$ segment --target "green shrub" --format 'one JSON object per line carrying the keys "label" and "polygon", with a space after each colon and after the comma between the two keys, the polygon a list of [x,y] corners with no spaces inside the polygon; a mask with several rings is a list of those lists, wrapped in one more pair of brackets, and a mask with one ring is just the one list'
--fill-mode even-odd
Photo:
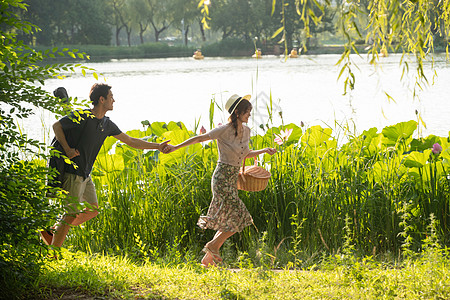
{"label": "green shrub", "polygon": [[1,163],[0,168],[0,245],[0,298],[11,299],[20,298],[26,290],[32,287],[39,274],[41,265],[47,253],[47,248],[39,241],[38,230],[47,229],[61,211],[59,203],[63,195],[61,191],[47,188],[45,181],[48,173],[45,163],[46,156],[42,154],[47,146],[22,134],[16,123],[31,116],[34,110],[28,107],[44,108],[55,113],[60,113],[69,107],[43,90],[40,85],[47,79],[59,76],[61,72],[74,71],[80,65],[66,65],[60,64],[41,66],[43,59],[57,56],[84,59],[84,54],[74,51],[53,49],[40,53],[26,46],[15,38],[19,30],[27,34],[34,34],[38,29],[34,26],[25,22],[18,16],[19,10],[26,8],[20,0],[4,0],[0,6],[0,14],[3,18],[0,33],[2,40],[0,44],[0,156]]}
{"label": "green shrub", "polygon": [[255,47],[253,43],[249,42],[245,42],[238,39],[225,39],[215,43],[207,45],[202,47],[202,53],[206,56],[220,56],[224,57],[235,56],[251,56],[255,51]]}

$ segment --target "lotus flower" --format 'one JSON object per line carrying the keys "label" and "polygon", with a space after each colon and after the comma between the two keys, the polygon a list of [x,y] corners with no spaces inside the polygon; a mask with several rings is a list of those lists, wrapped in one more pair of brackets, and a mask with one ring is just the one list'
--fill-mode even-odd
{"label": "lotus flower", "polygon": [[434,145],[433,143],[432,151],[434,154],[438,154],[442,151],[442,147],[439,143],[435,143]]}
{"label": "lotus flower", "polygon": [[205,134],[206,132],[206,130],[203,125],[200,129],[200,134]]}
{"label": "lotus flower", "polygon": [[281,145],[286,141],[287,141],[293,130],[294,129],[287,129],[284,131],[285,130],[281,130],[279,135],[277,134],[274,135],[278,136],[273,140],[280,145]]}

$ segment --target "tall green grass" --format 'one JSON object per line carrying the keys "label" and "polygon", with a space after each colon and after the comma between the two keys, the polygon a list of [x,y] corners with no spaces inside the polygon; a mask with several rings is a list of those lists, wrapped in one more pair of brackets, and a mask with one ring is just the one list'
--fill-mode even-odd
{"label": "tall green grass", "polygon": [[[258,255],[266,257],[273,266],[299,265],[312,264],[309,258],[320,253],[338,254],[343,252],[345,243],[350,239],[357,255],[382,255],[386,253],[402,256],[406,250],[415,252],[420,250],[427,233],[430,215],[434,215],[436,232],[443,245],[449,246],[449,164],[450,154],[448,137],[429,136],[425,138],[413,138],[418,123],[410,121],[383,128],[380,133],[375,127],[358,135],[319,126],[305,127],[289,124],[277,127],[266,126],[265,132],[251,137],[251,148],[277,147],[279,152],[275,156],[262,155],[258,162],[271,170],[272,176],[266,189],[260,192],[239,192],[253,217],[256,228],[248,227],[241,234],[233,236],[225,246],[227,255],[240,261],[247,258],[260,264],[265,259],[258,259]],[[215,233],[210,230],[202,231],[195,226],[199,215],[206,213],[212,196],[210,182],[217,158],[217,148],[215,142],[194,145],[167,155],[152,151],[145,152],[117,143],[111,138],[106,141],[94,167],[93,178],[99,195],[100,213],[96,218],[71,231],[67,241],[76,249],[115,254],[119,253],[139,257],[165,258],[169,261],[183,258],[171,256],[181,253],[191,257],[197,256],[202,246]],[[167,138],[175,145],[195,134],[180,123],[166,123],[154,122],[142,130],[132,130],[129,135],[158,142]],[[292,128],[292,134],[280,145],[274,143],[275,133]],[[443,149],[439,154],[433,154],[430,147],[439,142]],[[256,253],[264,247],[264,254]]]}

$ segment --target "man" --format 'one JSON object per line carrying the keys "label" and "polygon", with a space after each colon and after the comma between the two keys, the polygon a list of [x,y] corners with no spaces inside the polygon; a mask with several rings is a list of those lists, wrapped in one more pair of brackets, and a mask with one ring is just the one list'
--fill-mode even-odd
{"label": "man", "polygon": [[[90,176],[93,165],[100,149],[108,136],[112,136],[132,147],[139,149],[156,149],[164,153],[168,140],[158,144],[131,137],[124,133],[104,114],[113,109],[114,99],[110,85],[96,83],[92,86],[89,97],[94,107],[89,111],[78,111],[62,118],[53,125],[55,136],[63,148],[66,156],[72,160],[74,164],[66,164],[62,188],[68,192],[76,201],[68,205],[68,213],[54,226],[54,232],[41,230],[40,235],[45,244],[61,247],[70,228],[70,227],[79,225],[97,216],[98,203],[94,186]],[[76,209],[76,203],[86,202],[90,205],[82,211]]]}

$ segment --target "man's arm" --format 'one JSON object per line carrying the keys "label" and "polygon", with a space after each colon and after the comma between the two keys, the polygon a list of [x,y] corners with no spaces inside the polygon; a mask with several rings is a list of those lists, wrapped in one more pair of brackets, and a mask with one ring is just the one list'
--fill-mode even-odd
{"label": "man's arm", "polygon": [[69,159],[73,159],[72,158],[80,155],[79,151],[76,149],[72,148],[69,146],[64,133],[61,123],[58,121],[54,123],[52,127],[56,138],[63,148],[65,152],[65,154]]}
{"label": "man's arm", "polygon": [[165,148],[167,144],[170,140],[165,141],[161,143],[158,143],[148,142],[141,139],[131,137],[123,132],[118,135],[115,135],[114,137],[124,143],[134,148],[139,149],[156,149],[162,152],[164,152]]}

